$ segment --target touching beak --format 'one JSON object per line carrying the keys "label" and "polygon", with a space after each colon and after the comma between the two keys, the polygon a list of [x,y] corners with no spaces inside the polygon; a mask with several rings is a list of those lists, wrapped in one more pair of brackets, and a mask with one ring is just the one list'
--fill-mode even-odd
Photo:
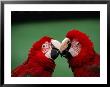
{"label": "touching beak", "polygon": [[61,53],[67,48],[69,43],[70,43],[70,39],[69,38],[65,38],[62,42],[60,47],[60,51]]}
{"label": "touching beak", "polygon": [[51,58],[55,60],[58,56],[60,53],[59,48],[60,50],[61,43],[59,41],[55,40],[52,39],[51,41],[52,45],[51,56]]}
{"label": "touching beak", "polygon": [[59,50],[60,50],[61,43],[59,41],[52,39],[51,42],[54,47]]}

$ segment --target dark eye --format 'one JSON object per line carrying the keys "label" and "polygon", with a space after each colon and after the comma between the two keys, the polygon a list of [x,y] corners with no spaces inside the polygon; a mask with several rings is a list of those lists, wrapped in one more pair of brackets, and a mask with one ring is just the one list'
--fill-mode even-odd
{"label": "dark eye", "polygon": [[79,42],[76,44],[79,45]]}
{"label": "dark eye", "polygon": [[80,44],[78,41],[76,44],[77,47],[81,45]]}
{"label": "dark eye", "polygon": [[43,49],[45,46],[46,45],[42,45]]}

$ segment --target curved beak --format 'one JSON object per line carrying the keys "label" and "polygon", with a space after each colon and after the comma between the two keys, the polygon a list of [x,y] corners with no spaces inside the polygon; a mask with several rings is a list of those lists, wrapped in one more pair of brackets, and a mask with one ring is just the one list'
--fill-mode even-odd
{"label": "curved beak", "polygon": [[55,60],[58,56],[60,53],[59,48],[60,50],[61,43],[59,41],[55,40],[52,39],[51,41],[52,45],[51,56],[51,58]]}
{"label": "curved beak", "polygon": [[[49,50],[45,54],[46,57],[55,60],[58,56],[60,54],[59,48],[60,49],[61,43],[59,41],[53,39],[51,40],[51,44],[49,43],[49,45],[51,45],[49,46]],[[47,49],[48,49],[48,46]],[[51,47],[50,46],[51,46]]]}
{"label": "curved beak", "polygon": [[60,51],[61,53],[67,48],[69,43],[70,43],[70,39],[69,38],[65,38],[62,42],[60,47]]}
{"label": "curved beak", "polygon": [[61,43],[57,40],[52,39],[51,42],[54,47],[59,50],[60,50]]}

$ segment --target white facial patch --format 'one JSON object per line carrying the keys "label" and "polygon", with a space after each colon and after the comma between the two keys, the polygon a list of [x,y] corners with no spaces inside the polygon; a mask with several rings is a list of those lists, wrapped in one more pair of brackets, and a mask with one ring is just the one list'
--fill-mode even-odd
{"label": "white facial patch", "polygon": [[73,40],[71,44],[71,46],[69,50],[69,51],[73,57],[77,56],[80,52],[81,50],[81,46],[79,42],[75,40]]}
{"label": "white facial patch", "polygon": [[42,51],[43,53],[47,53],[51,48],[51,43],[47,42],[45,42],[42,46]]}
{"label": "white facial patch", "polygon": [[51,49],[49,49],[49,51],[45,53],[45,56],[48,58],[52,59],[51,56]]}
{"label": "white facial patch", "polygon": [[59,41],[52,39],[50,43],[49,42],[45,42],[42,46],[42,51],[45,55],[46,57],[52,59],[51,56],[52,46],[52,44],[55,48],[60,49],[61,43]]}
{"label": "white facial patch", "polygon": [[47,58],[51,58],[51,49],[52,51],[51,43],[47,42],[45,42],[42,46],[42,51],[45,55]]}

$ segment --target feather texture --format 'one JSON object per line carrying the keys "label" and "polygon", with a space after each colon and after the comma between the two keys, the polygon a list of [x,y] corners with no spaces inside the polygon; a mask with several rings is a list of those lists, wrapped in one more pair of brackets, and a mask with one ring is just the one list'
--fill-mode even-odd
{"label": "feather texture", "polygon": [[42,37],[39,41],[35,42],[29,52],[27,60],[21,65],[17,67],[13,70],[12,69],[12,74],[10,74],[14,77],[16,77],[29,76],[27,75],[32,76],[46,77],[50,76],[48,77],[52,76],[52,74],[54,70],[55,66],[55,62],[53,60],[46,57],[41,50],[42,44],[47,41],[50,42],[52,38],[45,36],[46,37]]}
{"label": "feather texture", "polygon": [[68,61],[69,65],[74,73],[74,76],[79,77],[95,77],[100,76],[100,58],[99,54],[97,54],[94,50],[93,44],[89,38],[85,33],[78,31],[80,30],[72,29],[74,30],[70,30],[66,35],[66,37],[70,39],[72,41],[74,39],[78,41],[81,45],[81,49],[80,53],[76,56],[68,59]]}

